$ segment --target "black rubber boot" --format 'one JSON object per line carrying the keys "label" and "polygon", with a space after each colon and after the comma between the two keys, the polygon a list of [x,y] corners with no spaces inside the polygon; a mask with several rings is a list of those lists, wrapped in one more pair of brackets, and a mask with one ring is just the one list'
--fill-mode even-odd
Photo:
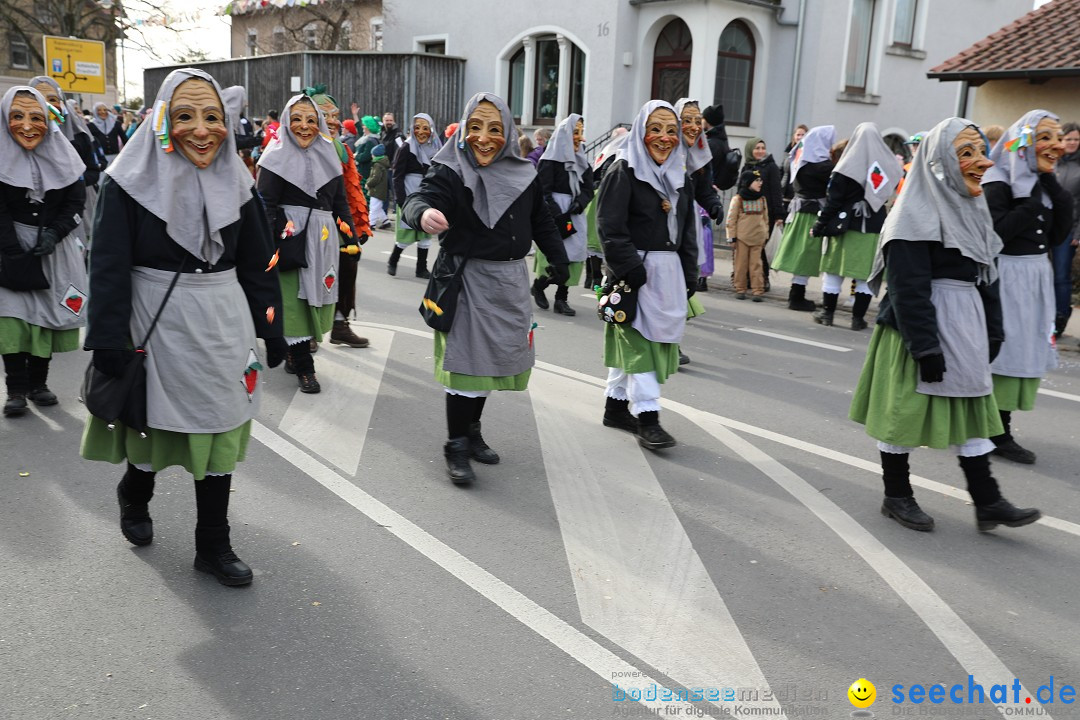
{"label": "black rubber boot", "polygon": [[208,475],[202,480],[195,480],[197,515],[197,523],[195,531],[196,555],[194,561],[194,569],[215,575],[221,584],[229,586],[245,585],[252,582],[253,574],[249,566],[237,557],[231,545],[228,521],[228,509],[232,474],[217,476]]}
{"label": "black rubber boot", "polygon": [[25,414],[28,408],[26,397],[29,390],[29,377],[27,363],[29,357],[28,353],[3,354],[7,397],[3,410],[4,417],[16,417]]}
{"label": "black rubber boot", "polygon": [[629,400],[619,400],[608,396],[606,399],[603,421],[603,426],[624,430],[636,434],[638,430],[638,420],[629,412]]}
{"label": "black rubber boot", "polygon": [[549,309],[550,305],[545,295],[545,291],[551,282],[545,277],[539,277],[535,279],[531,289],[531,293],[538,308],[545,310]]}
{"label": "black rubber boot", "polygon": [[126,472],[117,487],[117,494],[120,510],[120,524],[121,532],[128,541],[137,546],[149,545],[153,539],[153,523],[148,511],[148,504],[153,496],[156,473],[140,470],[129,463]]}
{"label": "black rubber boot", "polygon": [[395,245],[388,263],[387,270],[388,274],[392,276],[396,276],[398,263],[404,249]]}
{"label": "black rubber boot", "polygon": [[806,286],[793,283],[790,288],[788,302],[788,308],[792,310],[809,312],[816,310],[816,305],[813,301],[807,300],[805,296]]}
{"label": "black rubber boot", "polygon": [[638,424],[637,433],[639,445],[653,451],[672,447],[676,445],[676,440],[659,425],[658,411],[641,412],[638,416]]}
{"label": "black rubber boot", "polygon": [[470,449],[468,437],[449,438],[444,447],[444,454],[447,465],[447,473],[453,483],[457,485],[462,485],[470,483],[476,478],[470,463]]}
{"label": "black rubber boot", "polygon": [[860,331],[868,327],[867,323],[865,320],[865,315],[869,307],[873,295],[866,293],[856,293],[852,312],[851,329],[854,331]]}
{"label": "black rubber boot", "polygon": [[982,532],[991,530],[1000,524],[1012,527],[1018,527],[1035,522],[1041,517],[1041,512],[1034,508],[1017,508],[1002,497],[996,480],[992,477],[989,454],[972,457],[960,457],[959,462],[963,470],[976,511],[977,529]]}
{"label": "black rubber boot", "polygon": [[822,308],[814,312],[813,317],[814,322],[827,326],[832,326],[835,312],[839,295],[835,293],[823,293],[823,299]]}
{"label": "black rubber boot", "polygon": [[556,288],[554,305],[553,309],[556,314],[561,314],[572,317],[576,315],[576,311],[568,304],[568,286],[561,285]]}
{"label": "black rubber boot", "polygon": [[428,260],[429,248],[423,248],[417,247],[417,261],[415,274],[416,278],[427,279],[431,277],[428,267]]}
{"label": "black rubber boot", "polygon": [[999,414],[1004,428],[1003,434],[990,438],[995,445],[993,454],[1020,464],[1033,464],[1037,461],[1035,453],[1021,446],[1016,442],[1011,433],[1011,411],[1000,410]]}

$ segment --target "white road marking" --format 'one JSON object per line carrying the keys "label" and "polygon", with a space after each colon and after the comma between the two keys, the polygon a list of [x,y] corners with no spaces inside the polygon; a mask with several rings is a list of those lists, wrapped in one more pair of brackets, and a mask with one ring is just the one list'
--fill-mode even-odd
{"label": "white road marking", "polygon": [[[416,255],[408,255],[403,253],[400,257],[401,260],[411,260],[415,261],[417,259]],[[389,256],[392,255],[393,250],[387,250],[385,251],[381,251],[381,254]]]}
{"label": "white road marking", "polygon": [[[633,436],[613,430],[598,431],[596,404],[581,394],[580,382],[542,371],[531,376],[530,391],[549,488],[552,495],[583,622],[686,688],[715,686],[718,677],[729,687],[764,688],[770,686]],[[768,708],[770,717],[786,718],[777,701],[747,701],[746,706]]]}
{"label": "white road marking", "polygon": [[796,337],[754,328],[742,327],[737,328],[737,330],[745,332],[774,338],[807,345],[839,352],[851,352],[852,348],[843,347],[806,339]]}
{"label": "white road marking", "polygon": [[367,333],[371,342],[369,349],[342,348],[325,343],[321,352],[315,356],[316,370],[324,391],[316,395],[306,395],[297,390],[278,427],[300,443],[338,467],[349,476],[355,476],[394,335],[382,329]]}
{"label": "white road marking", "polygon": [[1072,394],[1040,388],[1037,392],[1041,394],[1056,398],[1068,400],[1076,402],[1080,402],[1080,396]]}
{"label": "white road marking", "polygon": [[[258,421],[252,421],[252,436],[261,443],[389,532],[477,592],[514,618],[608,682],[618,673],[624,673],[636,686],[647,687],[654,683],[659,689],[664,684],[623,660],[587,636],[428,533],[301,449],[290,443]],[[666,714],[684,717],[695,717],[695,706],[684,702],[653,700],[641,700],[640,704],[662,712],[667,708],[674,708]]]}

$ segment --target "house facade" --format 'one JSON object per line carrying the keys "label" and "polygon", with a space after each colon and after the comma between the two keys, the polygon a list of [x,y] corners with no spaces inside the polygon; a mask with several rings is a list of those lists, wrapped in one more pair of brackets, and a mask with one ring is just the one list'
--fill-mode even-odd
{"label": "house facade", "polygon": [[355,51],[382,50],[383,21],[381,0],[309,0],[303,4],[278,0],[234,0],[223,11],[231,17],[231,58],[240,58],[307,50],[322,51]]}

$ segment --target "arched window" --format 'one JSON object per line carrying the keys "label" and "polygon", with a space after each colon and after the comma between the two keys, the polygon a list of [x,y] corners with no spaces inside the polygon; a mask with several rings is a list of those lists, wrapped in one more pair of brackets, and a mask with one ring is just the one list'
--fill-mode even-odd
{"label": "arched window", "polygon": [[689,86],[692,46],[692,36],[689,28],[683,20],[676,18],[667,24],[656,41],[653,62],[653,77],[651,97],[673,103],[678,99],[689,95]]}
{"label": "arched window", "polygon": [[511,57],[510,62],[509,89],[508,93],[510,108],[516,123],[520,123],[521,119],[524,101],[525,71],[526,67],[524,46]]}
{"label": "arched window", "polygon": [[570,113],[581,113],[583,109],[585,66],[586,59],[583,51],[568,38],[560,34],[555,35],[541,34],[524,38],[520,49],[511,54],[508,60],[509,68],[507,95],[510,107],[516,121],[526,125],[552,125]]}
{"label": "arched window", "polygon": [[740,21],[733,21],[722,32],[719,43],[714,98],[714,103],[723,105],[726,123],[738,125],[749,125],[750,117],[756,49],[752,34],[746,24]]}

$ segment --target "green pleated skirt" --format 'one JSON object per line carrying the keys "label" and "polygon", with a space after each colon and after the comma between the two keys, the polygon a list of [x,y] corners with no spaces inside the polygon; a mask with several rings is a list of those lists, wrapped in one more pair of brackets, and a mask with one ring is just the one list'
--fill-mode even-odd
{"label": "green pleated skirt", "polygon": [[855,231],[849,231],[838,237],[828,239],[826,249],[821,259],[821,271],[858,280],[866,280],[870,275],[876,252],[879,236],[874,233],[866,233]]}
{"label": "green pleated skirt", "polygon": [[620,325],[605,323],[604,336],[604,363],[606,367],[618,368],[629,374],[655,372],[658,382],[663,383],[670,376],[676,373],[679,367],[679,345],[675,343],[661,343],[649,341],[635,329],[627,325]]}
{"label": "green pleated skirt", "polygon": [[598,234],[596,213],[597,203],[597,199],[595,196],[590,202],[585,211],[587,224],[587,249],[592,252],[602,254],[602,245]]}
{"label": "green pleated skirt", "polygon": [[73,351],[79,349],[80,345],[78,328],[63,330],[54,330],[29,323],[24,320],[12,317],[0,317],[0,354],[13,354],[25,352],[37,357],[48,358],[55,353]]}
{"label": "green pleated skirt", "polygon": [[864,425],[869,436],[888,444],[912,447],[926,446],[939,449],[961,444],[971,439],[993,437],[1004,432],[993,394],[972,398],[945,397],[920,394],[915,390],[919,377],[918,364],[907,350],[898,331],[886,325],[877,324],[872,336],[863,369],[854,393],[849,413],[851,419]]}
{"label": "green pleated skirt", "polygon": [[446,344],[447,333],[436,331],[434,334],[435,378],[441,385],[453,389],[467,391],[486,391],[501,390],[522,391],[527,389],[532,368],[521,373],[511,376],[477,376],[451,372],[443,369],[443,362]]}
{"label": "green pleated skirt", "polygon": [[103,420],[90,416],[85,426],[80,449],[81,456],[86,459],[114,463],[150,464],[155,473],[171,466],[180,466],[192,474],[196,480],[204,479],[208,472],[217,474],[232,473],[238,463],[244,459],[250,435],[251,420],[225,433],[182,433],[162,430],[148,429],[145,437],[119,423],[111,431]]}
{"label": "green pleated skirt", "polygon": [[1008,411],[1029,411],[1034,409],[1036,396],[1041,383],[1041,378],[1019,378],[993,374],[993,394],[999,410]]}
{"label": "green pleated skirt", "polygon": [[400,244],[407,245],[415,243],[421,240],[428,239],[433,236],[415,229],[407,227],[396,218],[395,221],[395,241]]}
{"label": "green pleated skirt", "polygon": [[816,214],[808,213],[795,213],[795,220],[785,225],[780,245],[771,266],[772,269],[781,270],[795,275],[812,277],[821,274],[822,240],[808,235],[816,220]]}
{"label": "green pleated skirt", "polygon": [[[570,276],[565,285],[568,287],[574,287],[581,281],[584,264],[583,262],[569,262],[569,270]],[[534,272],[537,277],[546,277],[546,270],[548,263],[544,254],[538,248],[535,253],[534,266]]]}
{"label": "green pleated skirt", "polygon": [[282,293],[283,323],[285,337],[300,337],[311,336],[318,341],[332,328],[336,304],[314,307],[298,297],[299,283],[298,270],[291,270],[278,273]]}

